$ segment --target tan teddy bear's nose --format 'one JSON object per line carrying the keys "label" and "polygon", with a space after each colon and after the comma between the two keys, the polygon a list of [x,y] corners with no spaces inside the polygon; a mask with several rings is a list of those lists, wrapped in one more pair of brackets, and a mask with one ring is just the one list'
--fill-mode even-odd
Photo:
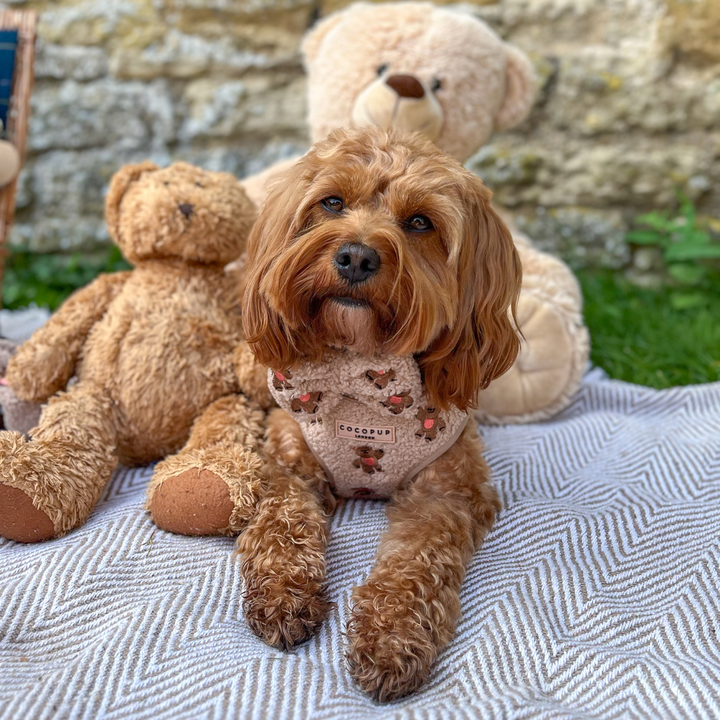
{"label": "tan teddy bear's nose", "polygon": [[188,219],[190,218],[193,213],[194,209],[194,205],[187,203],[183,203],[178,206],[182,214]]}
{"label": "tan teddy bear's nose", "polygon": [[401,98],[420,98],[424,97],[425,92],[423,87],[419,80],[412,75],[406,74],[396,74],[389,77],[385,80],[386,84],[392,88]]}

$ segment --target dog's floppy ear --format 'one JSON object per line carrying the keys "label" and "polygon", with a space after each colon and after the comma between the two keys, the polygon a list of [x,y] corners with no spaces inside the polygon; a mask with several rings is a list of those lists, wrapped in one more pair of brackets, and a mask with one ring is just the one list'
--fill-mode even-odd
{"label": "dog's floppy ear", "polygon": [[251,232],[248,242],[248,252],[243,299],[243,322],[246,339],[259,362],[277,370],[289,370],[301,357],[293,339],[300,333],[290,331],[277,310],[270,306],[270,298],[282,295],[282,289],[272,285],[272,275],[269,271],[279,251],[290,243],[301,227],[303,219],[303,202],[309,183],[305,164],[302,159],[287,171],[273,180],[261,212]]}
{"label": "dog's floppy ear", "polygon": [[505,48],[507,58],[506,71],[506,90],[504,102],[495,120],[495,130],[500,132],[514,127],[523,121],[529,114],[536,96],[536,74],[533,66],[528,57],[518,49],[506,43]]}
{"label": "dog's floppy ear", "polygon": [[105,217],[109,233],[113,240],[118,243],[119,235],[120,207],[123,198],[131,184],[135,182],[145,173],[157,171],[159,167],[148,160],[137,164],[129,164],[124,166],[112,177],[108,193],[105,202]]}
{"label": "dog's floppy ear", "polygon": [[467,172],[466,209],[466,224],[458,270],[458,317],[453,327],[447,328],[418,360],[423,372],[430,401],[442,408],[455,405],[461,409],[476,406],[478,392],[511,367],[518,354],[520,343],[515,314],[522,278],[521,265],[510,232],[489,204],[491,194],[479,179]]}

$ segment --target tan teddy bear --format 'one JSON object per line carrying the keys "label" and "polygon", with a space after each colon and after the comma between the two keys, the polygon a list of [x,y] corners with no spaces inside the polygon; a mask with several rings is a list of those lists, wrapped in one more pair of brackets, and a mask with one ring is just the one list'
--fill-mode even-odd
{"label": "tan teddy bear", "polygon": [[41,330],[19,348],[7,367],[7,381],[22,400],[40,402],[51,398],[29,440],[14,432],[0,432],[0,536],[26,542],[61,536],[85,521],[117,463],[138,465],[171,455],[157,466],[149,489],[148,506],[159,527],[188,534],[236,534],[254,511],[262,485],[258,473],[261,463],[254,451],[263,433],[264,411],[240,393],[243,389],[267,406],[270,402],[265,369],[257,366],[242,339],[237,281],[223,267],[242,253],[255,216],[254,207],[235,178],[178,163],[164,170],[145,163],[123,168],[112,180],[106,203],[106,218],[111,235],[135,269],[101,276],[69,298]]}
{"label": "tan teddy bear", "polygon": [[[307,33],[302,48],[308,77],[309,123],[313,143],[339,127],[371,124],[423,133],[440,148],[464,162],[486,143],[493,132],[506,130],[526,119],[535,97],[535,76],[531,63],[522,52],[501,40],[487,25],[467,13],[418,2],[357,3],[328,16]],[[517,319],[526,340],[514,366],[481,393],[478,418],[487,422],[526,422],[550,417],[566,406],[578,388],[589,357],[589,337],[582,318],[582,298],[576,278],[562,262],[535,249],[527,239],[515,231],[514,236],[525,272]],[[265,199],[267,182],[295,162],[293,158],[243,181],[249,196],[260,205]]]}

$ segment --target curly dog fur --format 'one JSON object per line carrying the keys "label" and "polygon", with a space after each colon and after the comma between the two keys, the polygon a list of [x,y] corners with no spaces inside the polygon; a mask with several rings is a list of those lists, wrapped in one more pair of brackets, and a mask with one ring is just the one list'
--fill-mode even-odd
{"label": "curly dog fur", "polygon": [[[382,352],[416,357],[429,395],[438,408],[471,408],[480,389],[513,365],[519,345],[514,315],[521,279],[520,264],[509,233],[490,206],[490,194],[481,181],[419,136],[368,129],[336,132],[316,146],[275,185],[251,234],[243,309],[246,337],[260,363],[290,371],[302,360],[317,361],[345,347],[369,356]],[[365,583],[354,590],[348,630],[348,668],[362,689],[384,702],[414,691],[426,681],[438,653],[451,641],[460,612],[459,592],[467,564],[489,530],[499,507],[476,429],[470,424],[451,448],[424,469],[392,499],[388,509],[389,526],[380,543],[376,563]],[[326,515],[335,505],[323,471],[308,448],[298,424],[283,410],[274,410],[268,419],[264,474],[268,490],[239,542],[246,588],[245,610],[252,630],[273,646],[290,648],[310,636],[328,614],[325,586]],[[346,278],[334,261],[339,248],[350,241],[375,251],[380,263],[362,282]]]}

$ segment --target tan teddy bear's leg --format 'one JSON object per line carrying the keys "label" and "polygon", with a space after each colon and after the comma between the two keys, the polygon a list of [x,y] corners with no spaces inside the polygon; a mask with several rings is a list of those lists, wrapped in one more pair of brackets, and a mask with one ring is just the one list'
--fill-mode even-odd
{"label": "tan teddy bear's leg", "polygon": [[0,432],[0,536],[21,542],[33,542],[63,535],[86,520],[116,465],[117,420],[115,406],[101,390],[79,384],[69,391],[52,398],[42,414],[38,427],[33,428],[30,440],[15,432]]}
{"label": "tan teddy bear's leg", "polygon": [[162,529],[185,535],[237,535],[254,514],[261,492],[261,461],[257,453],[263,436],[265,414],[260,407],[241,395],[225,396],[211,404],[194,423],[189,440],[180,452],[167,458],[156,466],[153,478],[149,486],[146,507],[151,513],[155,523]]}

